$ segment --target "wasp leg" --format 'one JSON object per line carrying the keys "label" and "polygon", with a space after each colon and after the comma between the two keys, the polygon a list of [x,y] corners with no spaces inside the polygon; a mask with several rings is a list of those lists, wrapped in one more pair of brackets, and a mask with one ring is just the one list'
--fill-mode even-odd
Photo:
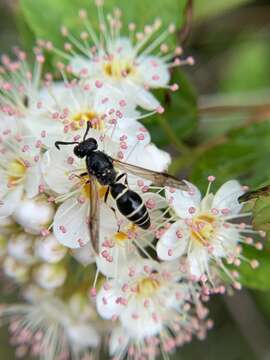
{"label": "wasp leg", "polygon": [[[110,208],[113,212],[118,226],[118,231],[117,229],[118,233],[120,231],[120,227],[118,219],[117,220],[116,209],[114,207],[110,206]],[[110,190],[110,188],[108,187],[105,194],[104,201],[106,204],[107,202],[108,197]]]}
{"label": "wasp leg", "polygon": [[[74,175],[75,177],[80,179],[89,174],[87,172],[83,172],[85,173],[81,173],[80,175]],[[89,183],[89,182],[90,181],[86,182]]]}

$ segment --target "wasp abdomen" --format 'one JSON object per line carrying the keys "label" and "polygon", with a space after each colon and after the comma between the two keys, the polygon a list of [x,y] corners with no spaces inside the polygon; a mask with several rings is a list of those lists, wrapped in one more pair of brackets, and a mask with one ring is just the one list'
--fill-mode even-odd
{"label": "wasp abdomen", "polygon": [[128,187],[120,183],[116,183],[111,186],[111,193],[115,200],[118,208],[120,212],[132,222],[140,227],[144,229],[148,229],[150,225],[150,217],[146,207],[141,197],[137,193],[133,191],[128,189]]}

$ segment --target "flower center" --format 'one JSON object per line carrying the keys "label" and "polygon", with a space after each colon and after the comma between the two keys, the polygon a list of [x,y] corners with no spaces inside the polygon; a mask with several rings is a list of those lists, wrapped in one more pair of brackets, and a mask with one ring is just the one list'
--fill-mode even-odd
{"label": "flower center", "polygon": [[125,77],[136,74],[136,67],[128,61],[126,60],[121,60],[116,58],[106,62],[103,66],[103,68],[104,74],[117,80],[122,79],[120,78]]}
{"label": "flower center", "polygon": [[121,246],[123,246],[125,242],[126,241],[130,240],[136,237],[137,233],[138,226],[132,223],[129,223],[129,224],[123,227],[122,231],[118,231],[118,232],[114,234],[114,239],[117,244]]}
{"label": "flower center", "polygon": [[145,277],[141,279],[140,279],[137,284],[137,296],[144,297],[150,297],[160,288],[160,284],[157,280],[150,277]]}
{"label": "flower center", "polygon": [[[87,175],[84,176],[80,178],[81,189],[81,193],[84,198],[90,199],[91,191],[91,187],[88,181],[89,180],[89,176]],[[99,199],[104,199],[108,186],[102,186],[98,184],[98,191]]]}
{"label": "flower center", "polygon": [[198,242],[202,245],[208,246],[214,233],[215,229],[215,224],[216,220],[215,217],[209,214],[202,214],[192,219],[192,223],[190,226],[190,230],[192,239]]}
{"label": "flower center", "polygon": [[128,240],[128,236],[127,233],[120,231],[116,233],[115,232],[114,238],[117,243],[121,245],[121,244],[127,240]]}
{"label": "flower center", "polygon": [[17,159],[11,162],[10,162],[7,168],[8,178],[8,185],[10,186],[14,186],[16,185],[23,180],[24,177],[26,172],[26,166],[22,160],[21,159]]}
{"label": "flower center", "polygon": [[87,111],[83,112],[80,112],[76,114],[72,117],[71,126],[73,130],[78,130],[85,127],[86,122],[90,122],[91,123],[91,127],[95,129],[100,131],[104,130],[104,124],[103,120],[99,117],[97,113],[93,111]]}

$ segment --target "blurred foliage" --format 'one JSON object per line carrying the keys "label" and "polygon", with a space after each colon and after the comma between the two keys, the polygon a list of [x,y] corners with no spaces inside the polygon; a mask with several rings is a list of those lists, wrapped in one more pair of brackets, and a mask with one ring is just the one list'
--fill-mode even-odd
{"label": "blurred foliage", "polygon": [[269,160],[270,142],[270,121],[265,122],[253,124],[247,127],[243,127],[239,129],[230,131],[224,138],[220,138],[221,144],[214,147],[204,152],[197,160],[193,168],[191,178],[195,183],[204,184],[206,177],[213,173],[217,178],[217,183],[220,184],[231,178],[237,178],[245,184],[254,186],[259,185],[270,176]]}
{"label": "blurred foliage", "polygon": [[[207,175],[214,174],[217,178],[216,186],[231,178],[236,178],[253,187],[257,186],[270,180],[269,154],[270,150],[270,91],[269,81],[270,65],[269,25],[270,21],[269,1],[227,0],[194,0],[194,13],[192,31],[185,53],[194,55],[197,63],[194,68],[174,71],[172,82],[180,83],[180,89],[173,93],[165,90],[157,91],[157,95],[166,109],[165,113],[145,120],[145,125],[150,129],[154,142],[163,147],[170,147],[174,153],[175,161],[173,168],[181,175],[188,175],[200,188],[205,188]],[[10,16],[10,2],[0,3],[0,35],[1,53],[18,40],[14,30],[16,23],[22,44],[28,49],[33,48],[35,39],[51,39],[57,47],[62,48],[65,40],[60,33],[60,25],[66,25],[77,37],[82,29],[81,21],[78,17],[78,9],[84,8],[88,9],[90,21],[97,25],[97,13],[93,0],[20,0],[15,17]],[[254,360],[254,356],[236,326],[224,311],[224,307],[219,304],[215,319],[223,315],[226,319],[222,319],[204,343],[196,342],[186,346],[174,358],[193,359],[197,357],[204,359]],[[123,12],[124,24],[135,21],[140,31],[157,17],[161,18],[165,25],[175,21],[178,31],[183,23],[183,11],[187,2],[183,0],[131,0],[105,0],[105,10],[118,6]],[[270,290],[270,263],[269,244],[262,252],[252,248],[245,249],[245,256],[250,259],[258,258],[261,266],[254,271],[245,261],[240,267],[241,280],[245,286],[255,289]],[[254,224],[257,228],[268,231],[270,227],[270,198],[261,198],[254,203]],[[270,293],[256,293],[256,300],[263,312],[270,320]],[[262,103],[269,103],[263,111],[255,106]],[[2,354],[5,359],[12,360],[12,354]],[[173,36],[173,44],[177,43],[177,37]],[[262,89],[266,90],[266,96],[262,96]],[[7,342],[0,337],[1,345]],[[208,95],[216,92],[217,96]],[[233,109],[239,105],[241,109]]]}
{"label": "blurred foliage", "polygon": [[270,253],[268,249],[262,250],[258,250],[247,245],[244,250],[244,255],[247,259],[251,260],[255,259],[259,261],[259,266],[255,269],[252,268],[249,263],[244,260],[241,265],[239,269],[240,275],[240,281],[243,285],[252,289],[263,290],[270,290],[270,280],[269,282],[270,274],[270,268],[269,263]]}
{"label": "blurred foliage", "polygon": [[185,139],[195,130],[198,123],[197,104],[197,96],[196,91],[182,71],[175,69],[172,75],[172,83],[180,84],[181,89],[180,89],[175,92],[160,90],[156,90],[156,95],[165,108],[165,113],[160,115],[153,116],[145,120],[144,123],[151,133],[152,138],[155,143],[160,146],[167,146],[170,144],[177,150],[182,151],[181,139]]}
{"label": "blurred foliage", "polygon": [[229,92],[246,91],[260,89],[269,86],[269,78],[264,75],[270,72],[270,64],[269,60],[270,50],[269,42],[265,39],[260,40],[256,39],[254,40],[241,42],[232,47],[231,52],[232,54],[228,62],[225,66],[224,72],[222,76],[220,87],[221,91]]}

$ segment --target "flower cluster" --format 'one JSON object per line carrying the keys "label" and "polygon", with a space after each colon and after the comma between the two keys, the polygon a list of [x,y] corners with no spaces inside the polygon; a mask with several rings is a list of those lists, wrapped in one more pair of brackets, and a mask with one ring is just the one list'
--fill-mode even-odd
{"label": "flower cluster", "polygon": [[[151,135],[140,120],[165,110],[150,90],[160,88],[176,92],[179,85],[170,83],[171,68],[193,62],[193,58],[181,59],[182,50],[179,46],[171,52],[165,40],[176,29],[171,25],[162,33],[160,19],[146,26],[142,32],[136,32],[135,24],[129,24],[129,37],[120,37],[121,13],[117,9],[105,19],[102,4],[98,2],[99,34],[95,30],[83,9],[79,15],[85,28],[77,39],[63,26],[62,33],[65,38],[64,50],[57,49],[49,41],[39,40],[34,52],[36,60],[33,68],[29,65],[26,54],[18,48],[14,49],[15,59],[3,55],[0,73],[0,263],[3,274],[20,288],[25,303],[14,305],[2,305],[0,311],[3,322],[8,321],[12,342],[19,357],[28,354],[46,359],[91,359],[98,354],[104,341],[112,358],[121,360],[128,354],[130,359],[153,359],[160,353],[170,353],[178,346],[190,341],[193,334],[202,339],[213,323],[207,317],[208,311],[203,303],[213,293],[223,293],[228,286],[241,287],[235,267],[245,260],[254,268],[258,266],[257,260],[246,260],[242,254],[242,243],[261,248],[261,242],[254,242],[250,235],[254,233],[251,226],[238,219],[247,217],[237,199],[245,191],[236,180],[227,181],[213,196],[211,185],[215,179],[210,175],[207,193],[203,197],[197,187],[185,180],[181,188],[164,187],[144,176],[143,168],[158,173],[167,171],[171,161],[170,155],[151,142]],[[132,191],[141,200],[130,216],[124,216],[110,192],[110,186],[98,182],[94,189],[85,159],[75,154],[74,146],[83,140],[88,127],[87,137],[95,139],[98,150],[115,160],[115,170],[119,177],[127,163],[126,174],[119,181],[125,191]],[[63,61],[56,64],[56,77],[42,70],[48,52],[60,55]],[[95,209],[99,211],[97,239],[93,239],[91,214],[94,207],[93,199],[95,190],[98,204]],[[130,218],[145,205],[143,222],[135,222]],[[132,173],[132,166],[140,167],[141,175]],[[55,142],[67,143],[72,146],[55,147]],[[141,226],[147,221],[150,226]],[[97,249],[92,248],[97,241]]]}

